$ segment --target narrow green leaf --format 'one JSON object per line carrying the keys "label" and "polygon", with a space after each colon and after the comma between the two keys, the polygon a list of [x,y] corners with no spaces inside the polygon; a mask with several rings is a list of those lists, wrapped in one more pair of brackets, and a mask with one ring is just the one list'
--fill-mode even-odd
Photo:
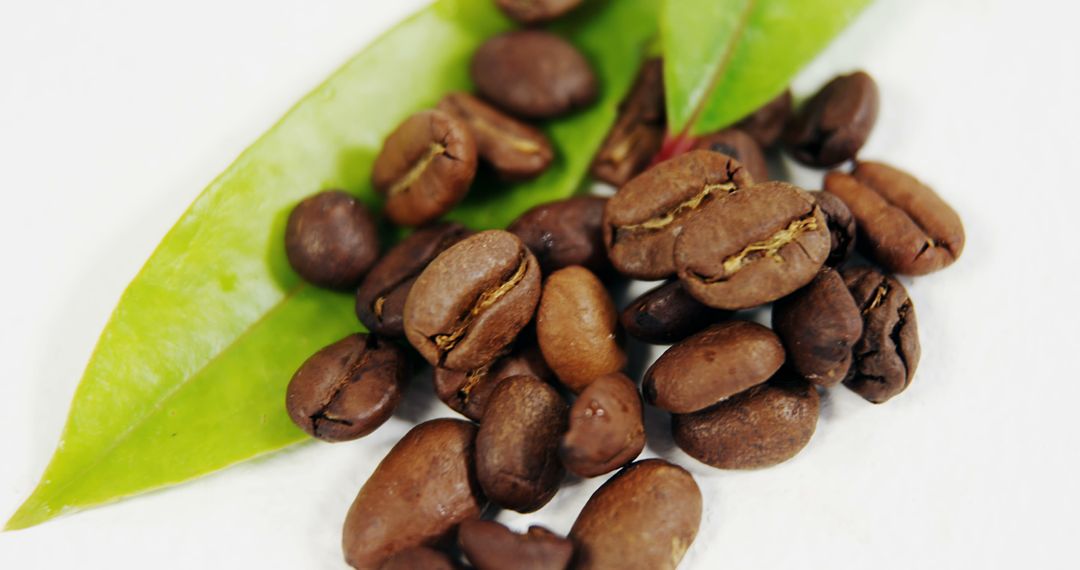
{"label": "narrow green leaf", "polygon": [[797,71],[815,56],[869,4],[871,0],[665,0],[661,13],[661,42],[665,63],[664,75],[670,133],[681,133],[687,130],[696,135],[718,130],[737,121],[783,91]]}
{"label": "narrow green leaf", "polygon": [[[306,195],[327,187],[345,188],[371,203],[377,203],[369,182],[371,164],[385,136],[407,115],[433,104],[447,91],[469,88],[468,63],[474,49],[485,39],[511,26],[488,0],[438,0],[374,42],[313,91],[211,183],[169,233],[124,294],[101,337],[79,387],[57,449],[38,487],[6,525],[7,530],[32,526],[61,514],[189,479],[306,439],[284,414],[284,387],[299,363],[318,348],[360,328],[352,312],[352,297],[305,286],[289,268],[282,247],[285,220],[291,207]],[[630,85],[649,39],[655,35],[656,6],[653,0],[599,0],[564,24],[562,30],[590,56],[603,83],[602,100],[589,110],[551,124],[548,128],[560,157],[554,168],[537,181],[516,186],[485,183],[454,216],[475,228],[500,227],[534,204],[573,193],[581,183],[590,158],[614,119],[616,105]]]}

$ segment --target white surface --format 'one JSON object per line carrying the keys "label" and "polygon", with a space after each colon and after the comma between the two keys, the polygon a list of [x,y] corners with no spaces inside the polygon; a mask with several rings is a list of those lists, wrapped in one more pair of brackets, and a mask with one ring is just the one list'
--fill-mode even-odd
{"label": "white surface", "polygon": [[[912,388],[884,406],[871,406],[843,388],[829,392],[815,438],[799,457],[774,469],[744,473],[719,472],[672,450],[666,436],[652,437],[647,454],[661,453],[691,468],[706,495],[705,519],[683,569],[821,568],[1075,568],[1077,433],[1075,410],[1080,391],[1071,357],[1077,348],[1075,213],[1080,203],[1075,175],[1079,121],[1077,8],[1059,0],[1012,2],[1004,0],[881,0],[795,82],[802,95],[838,72],[861,66],[877,77],[884,98],[879,125],[864,153],[908,168],[937,188],[965,219],[969,244],[960,262],[942,273],[907,281],[917,308],[924,355]],[[32,490],[57,440],[73,390],[98,334],[125,285],[199,190],[304,93],[380,31],[423,2],[294,1],[41,1],[0,3],[0,251],[3,263],[0,296],[0,515],[4,520]],[[340,526],[349,503],[376,463],[408,426],[398,415],[373,436],[351,444],[303,446],[187,484],[0,536],[0,568],[340,568]],[[517,527],[536,521],[564,534],[599,480],[564,488],[550,505],[531,517],[504,517]],[[407,415],[449,415],[441,405],[421,405],[422,384],[414,389]],[[820,175],[803,173],[800,183],[817,187]],[[654,433],[664,417],[649,413]]]}

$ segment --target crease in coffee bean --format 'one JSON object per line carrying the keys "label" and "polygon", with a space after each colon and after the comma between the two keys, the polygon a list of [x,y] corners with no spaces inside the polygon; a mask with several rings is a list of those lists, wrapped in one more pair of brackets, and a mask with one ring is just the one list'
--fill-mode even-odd
{"label": "crease in coffee bean", "polygon": [[465,334],[470,326],[477,316],[504,296],[525,278],[528,266],[528,261],[525,255],[520,255],[518,265],[514,272],[497,287],[481,293],[465,316],[459,320],[460,324],[452,332],[437,334],[429,337],[439,351],[439,359],[440,365],[444,360],[446,354],[451,351]]}
{"label": "crease in coffee bean", "polygon": [[904,349],[904,345],[901,341],[900,334],[907,322],[907,315],[911,309],[912,304],[910,298],[897,310],[898,319],[890,333],[890,338],[896,348],[896,354],[901,361],[904,367],[905,389],[910,383],[911,375],[908,357]]}
{"label": "crease in coffee bean", "polygon": [[721,184],[706,184],[698,194],[672,208],[662,215],[654,217],[639,223],[614,227],[616,231],[615,241],[626,234],[660,230],[672,224],[681,215],[686,211],[698,209],[709,198],[717,193],[731,194],[738,189],[734,181]]}
{"label": "crease in coffee bean", "polygon": [[383,307],[385,303],[386,298],[384,295],[380,295],[374,302],[372,306],[372,309],[376,317],[381,321],[382,317],[382,313]]}
{"label": "crease in coffee bean", "polygon": [[509,142],[514,149],[527,154],[537,154],[543,149],[540,145],[532,141],[525,138],[516,136],[506,131],[497,128],[493,126],[487,121],[476,115],[469,115],[470,124],[473,128],[501,138]]}
{"label": "crease in coffee bean", "polygon": [[421,158],[416,161],[404,177],[392,185],[387,192],[387,196],[393,196],[399,194],[414,184],[423,174],[431,163],[439,156],[444,155],[454,159],[447,152],[446,144],[433,142],[429,146],[427,151]]}
{"label": "crease in coffee bean", "polygon": [[711,276],[696,271],[692,272],[697,279],[705,283],[716,283],[729,280],[741,269],[761,258],[768,258],[778,263],[783,263],[784,259],[778,252],[788,244],[795,243],[806,253],[798,239],[803,233],[818,229],[815,209],[808,214],[793,220],[785,227],[763,240],[750,243],[739,252],[724,259],[721,265],[723,270],[721,274]]}
{"label": "crease in coffee bean", "polygon": [[862,309],[861,314],[865,315],[865,314],[878,307],[884,301],[888,294],[890,289],[887,282],[883,281],[875,290],[875,294],[868,305]]}
{"label": "crease in coffee bean", "polygon": [[372,337],[368,337],[364,351],[359,358],[343,372],[332,388],[320,402],[317,411],[308,415],[313,427],[313,430],[317,436],[322,434],[323,426],[326,422],[349,426],[354,425],[351,421],[346,419],[333,417],[327,413],[328,408],[333,404],[342,390],[367,368],[368,361],[371,357],[372,351],[378,343],[373,341]]}
{"label": "crease in coffee bean", "polygon": [[458,390],[457,393],[463,404],[467,404],[472,391],[484,376],[486,376],[490,369],[502,356],[499,356],[489,363],[479,368],[471,370],[467,373],[465,381]]}

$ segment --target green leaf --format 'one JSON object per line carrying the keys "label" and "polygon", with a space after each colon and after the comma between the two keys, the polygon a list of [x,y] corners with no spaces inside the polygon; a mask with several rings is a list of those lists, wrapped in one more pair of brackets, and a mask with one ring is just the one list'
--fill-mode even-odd
{"label": "green leaf", "polygon": [[[32,526],[61,514],[186,480],[306,439],[284,413],[284,389],[292,373],[303,360],[319,348],[361,327],[353,316],[351,296],[323,291],[303,284],[287,265],[282,244],[286,216],[296,201],[323,188],[342,187],[377,205],[369,180],[371,165],[386,135],[407,115],[434,104],[447,91],[470,88],[467,65],[474,49],[487,38],[511,26],[488,0],[438,0],[368,46],[304,99],[247,150],[203,192],[167,236],[125,292],[100,339],[76,394],[60,443],[37,489],[6,525],[7,530]],[[529,206],[573,193],[581,183],[590,159],[614,119],[617,104],[631,84],[646,45],[655,34],[656,8],[654,0],[593,1],[561,28],[591,58],[603,83],[602,101],[590,109],[547,126],[560,157],[553,169],[534,182],[513,186],[485,182],[453,217],[475,228],[502,227]]]}
{"label": "green leaf", "polygon": [[666,0],[661,12],[660,35],[665,65],[664,74],[669,131],[675,133],[703,134],[723,128],[742,118],[782,92],[796,73],[819,52],[869,4],[871,0]]}

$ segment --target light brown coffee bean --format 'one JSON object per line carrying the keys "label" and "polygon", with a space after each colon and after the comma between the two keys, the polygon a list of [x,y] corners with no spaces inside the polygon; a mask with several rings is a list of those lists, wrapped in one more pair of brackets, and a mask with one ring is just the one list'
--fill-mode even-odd
{"label": "light brown coffee bean", "polygon": [[696,536],[700,524],[702,509],[702,495],[692,476],[684,469],[660,459],[649,459],[632,464],[601,486],[588,501],[573,526],[569,536],[577,547],[574,567],[578,570],[675,570]]}
{"label": "light brown coffee bean", "polygon": [[458,566],[445,554],[427,547],[414,547],[402,551],[390,558],[380,566],[380,570],[457,570]]}
{"label": "light brown coffee bean", "polygon": [[785,145],[795,159],[809,166],[832,167],[854,158],[869,137],[877,118],[879,103],[879,96],[876,84],[868,74],[860,71],[834,78],[804,104],[788,126],[784,134]]}
{"label": "light brown coffee bean", "polygon": [[882,403],[904,391],[910,384],[920,359],[921,352],[914,307],[903,285],[893,277],[868,267],[857,267],[844,270],[842,275],[863,318],[862,336],[854,346],[853,363],[844,384],[870,402]]}
{"label": "light brown coffee bean", "polygon": [[770,179],[764,152],[756,140],[737,128],[728,128],[699,138],[692,148],[717,152],[733,158],[745,167],[752,179],[756,182],[763,182]]}
{"label": "light brown coffee bean", "polygon": [[669,348],[646,372],[642,387],[647,402],[674,413],[689,413],[703,409],[769,379],[784,364],[785,354],[779,338],[769,329],[756,323],[745,321],[730,321],[712,326]]}
{"label": "light brown coffee bean", "polygon": [[525,534],[517,534],[501,524],[493,521],[473,520],[464,522],[460,527],[458,538],[463,552],[477,570],[565,570],[569,566],[574,550],[572,542],[540,526],[531,526]]}
{"label": "light brown coffee bean", "polygon": [[575,392],[580,392],[592,381],[600,376],[621,370],[626,365],[626,357],[618,338],[618,314],[611,298],[600,280],[588,270],[578,266],[571,266],[552,273],[545,282],[537,316],[537,339],[545,360],[562,383]]}
{"label": "light brown coffee bean", "polygon": [[344,526],[343,547],[347,563],[359,570],[376,570],[384,561],[401,551],[415,546],[429,546],[451,539],[458,524],[469,519],[478,518],[486,503],[476,479],[474,456],[475,425],[461,420],[437,419],[417,425],[400,440],[380,463],[360,491],[349,510]]}
{"label": "light brown coffee bean", "polygon": [[455,92],[444,97],[436,107],[462,120],[469,127],[475,139],[479,156],[492,167],[496,174],[503,180],[516,181],[534,178],[547,169],[554,157],[554,151],[546,136],[538,129],[507,115],[481,100],[467,93]]}
{"label": "light brown coffee bean", "polygon": [[595,477],[615,470],[634,460],[642,451],[646,442],[641,398],[634,383],[622,373],[603,375],[594,380],[577,398],[570,410],[569,427],[561,442],[559,451],[562,462],[570,472],[581,477]]}
{"label": "light brown coffee bean", "polygon": [[[522,375],[531,376],[547,382],[554,380],[554,375],[544,360],[533,338],[526,340],[519,337],[516,347],[506,355],[485,366],[465,372],[439,368],[435,369],[433,379],[437,396],[452,409],[475,421],[481,421],[492,393],[499,384],[510,377]],[[521,336],[526,335],[524,330]]]}
{"label": "light brown coffee bean", "polygon": [[620,188],[644,170],[661,148],[666,128],[666,120],[661,59],[651,59],[644,64],[629,94],[620,105],[618,117],[592,164],[591,173],[597,179]]}

